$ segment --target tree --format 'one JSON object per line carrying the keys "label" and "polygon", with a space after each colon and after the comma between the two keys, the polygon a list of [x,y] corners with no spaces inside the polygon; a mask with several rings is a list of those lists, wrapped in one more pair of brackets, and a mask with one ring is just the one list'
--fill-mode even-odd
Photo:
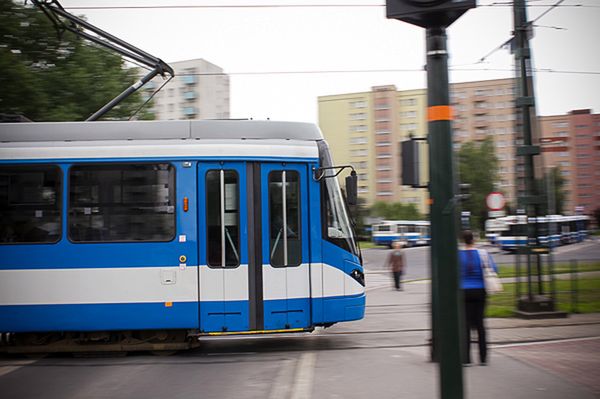
{"label": "tree", "polygon": [[[89,43],[69,32],[63,32],[59,38],[52,24],[46,16],[36,8],[18,5],[10,1],[1,1],[0,6],[0,66],[3,72],[0,76],[0,113],[19,114],[36,121],[67,121],[84,120],[138,79],[134,68],[125,68],[124,60],[118,55],[100,46]],[[103,119],[126,119],[142,104],[141,93],[135,93],[117,107],[105,115]],[[140,118],[145,119],[151,116],[147,111]]]}
{"label": "tree", "polygon": [[498,160],[495,153],[493,140],[489,137],[480,143],[470,142],[463,144],[458,153],[460,183],[469,185],[468,192],[468,196],[462,205],[463,210],[470,211],[472,220],[470,225],[477,226],[483,230],[485,221],[487,218],[487,210],[485,202],[485,198],[489,193],[493,192],[498,173]]}
{"label": "tree", "polygon": [[424,216],[420,213],[415,205],[411,203],[407,204],[398,203],[376,202],[371,208],[371,216],[384,218],[390,220],[423,220]]}

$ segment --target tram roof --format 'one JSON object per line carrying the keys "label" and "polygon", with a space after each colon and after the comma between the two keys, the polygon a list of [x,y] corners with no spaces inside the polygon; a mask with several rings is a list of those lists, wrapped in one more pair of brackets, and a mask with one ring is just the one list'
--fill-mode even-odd
{"label": "tram roof", "polygon": [[181,120],[179,121],[107,121],[85,122],[45,122],[23,123],[0,123],[0,142],[96,141],[101,140],[153,140],[176,139],[207,139],[211,140],[244,139],[276,139],[308,141],[323,140],[322,134],[316,124],[297,122],[238,120]]}

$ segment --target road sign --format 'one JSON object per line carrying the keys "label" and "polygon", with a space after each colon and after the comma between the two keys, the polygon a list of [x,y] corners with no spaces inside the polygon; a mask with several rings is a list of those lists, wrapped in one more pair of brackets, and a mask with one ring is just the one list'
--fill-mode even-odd
{"label": "road sign", "polygon": [[488,217],[491,218],[497,218],[506,216],[506,212],[503,210],[499,210],[497,211],[489,211],[488,213]]}
{"label": "road sign", "polygon": [[493,192],[489,194],[488,194],[486,198],[486,204],[489,210],[494,211],[499,211],[503,209],[506,203],[505,199],[503,194],[499,192]]}

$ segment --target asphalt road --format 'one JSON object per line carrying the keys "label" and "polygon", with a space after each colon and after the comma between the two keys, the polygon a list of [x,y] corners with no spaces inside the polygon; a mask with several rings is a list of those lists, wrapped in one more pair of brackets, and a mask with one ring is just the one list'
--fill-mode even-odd
{"label": "asphalt road", "polygon": [[[308,334],[218,338],[204,338],[200,348],[167,357],[159,357],[143,354],[96,356],[79,358],[66,355],[53,355],[34,360],[8,356],[0,357],[0,398],[5,399],[39,398],[52,399],[85,399],[222,398],[298,399],[319,398],[418,398],[429,399],[438,397],[438,366],[428,361],[428,348],[425,343],[429,337],[428,282],[406,284],[405,291],[398,292],[372,281],[368,283],[367,316],[361,321],[340,324]],[[579,383],[560,378],[540,367],[533,367],[519,358],[524,351],[507,352],[501,347],[493,347],[490,366],[464,369],[466,398],[580,399],[595,398],[593,392]],[[506,327],[491,332],[492,343],[495,333],[530,336],[531,328]],[[528,357],[544,364],[544,354],[531,352]],[[589,336],[598,325],[590,325],[580,336]],[[585,376],[594,376],[593,367],[587,369]],[[553,352],[565,346],[560,343],[556,343]],[[593,341],[594,350],[600,342]]]}
{"label": "asphalt road", "polygon": [[[596,239],[591,239],[584,242],[563,246],[556,248],[553,254],[555,263],[560,262],[567,262],[571,260],[576,260],[580,261],[589,260],[593,260],[600,261],[600,240]],[[417,247],[404,249],[407,263],[405,274],[403,278],[407,280],[430,278],[430,247]],[[383,247],[362,250],[364,263],[367,273],[376,274],[386,273],[385,262],[391,250]],[[481,247],[487,249],[492,255],[497,264],[505,263],[512,264],[516,263],[516,255],[501,251],[495,247],[483,245]]]}

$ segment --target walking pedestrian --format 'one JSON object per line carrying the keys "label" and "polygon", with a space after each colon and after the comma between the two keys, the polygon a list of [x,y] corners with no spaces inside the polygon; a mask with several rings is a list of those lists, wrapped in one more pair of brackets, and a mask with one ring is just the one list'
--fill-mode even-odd
{"label": "walking pedestrian", "polygon": [[401,278],[404,271],[405,263],[404,254],[402,250],[402,243],[396,240],[393,244],[393,250],[388,256],[386,263],[392,272],[394,284],[395,289],[400,291],[402,290],[401,283]]}
{"label": "walking pedestrian", "polygon": [[465,320],[465,344],[463,358],[463,363],[467,365],[471,364],[470,350],[471,338],[471,330],[476,329],[478,336],[479,358],[482,365],[486,365],[488,360],[487,349],[486,331],[484,323],[484,318],[487,294],[485,289],[483,269],[486,265],[492,268],[497,272],[496,266],[491,256],[487,251],[475,248],[473,233],[468,230],[463,233],[464,248],[459,251],[459,256],[461,271],[461,287],[463,291]]}

